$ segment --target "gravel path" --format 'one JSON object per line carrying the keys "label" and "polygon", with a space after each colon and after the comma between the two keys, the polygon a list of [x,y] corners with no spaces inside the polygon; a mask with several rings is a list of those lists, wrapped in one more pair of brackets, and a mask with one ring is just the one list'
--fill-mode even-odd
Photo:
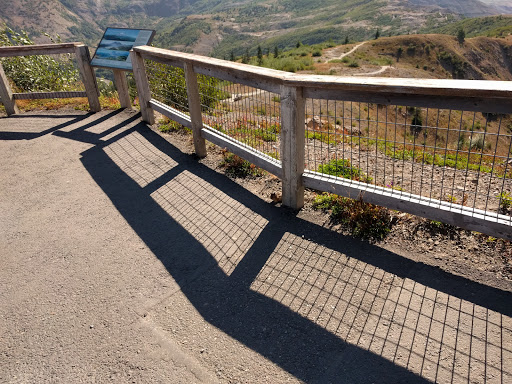
{"label": "gravel path", "polygon": [[296,213],[272,205],[178,149],[180,142],[171,144],[139,122],[139,116],[126,111],[104,112],[92,115],[74,111],[28,113],[0,121],[0,383],[53,382],[220,383],[343,382],[351,383],[512,382],[512,317],[510,284],[491,278],[486,286],[476,282],[469,271],[465,277],[453,276],[412,255],[402,255],[334,233],[318,224],[309,212]]}

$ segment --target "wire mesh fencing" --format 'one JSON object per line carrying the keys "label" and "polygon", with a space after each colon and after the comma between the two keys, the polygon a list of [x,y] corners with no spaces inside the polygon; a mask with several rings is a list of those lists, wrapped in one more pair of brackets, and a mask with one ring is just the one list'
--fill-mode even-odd
{"label": "wire mesh fencing", "polygon": [[[301,209],[303,199],[302,186],[322,191],[332,191],[357,199],[361,196],[366,201],[450,224],[509,238],[512,221],[512,119],[504,95],[508,90],[507,84],[500,84],[495,91],[480,83],[472,84],[465,98],[458,94],[459,84],[437,85],[445,96],[432,98],[432,84],[400,84],[415,96],[426,95],[422,102],[417,96],[415,103],[425,102],[429,107],[408,106],[409,101],[393,85],[377,83],[385,96],[378,98],[364,87],[371,88],[373,84],[360,84],[363,93],[354,93],[355,101],[346,101],[350,94],[341,83],[329,83],[305,76],[282,75],[269,70],[219,62],[211,63],[202,58],[168,53],[169,62],[190,60],[195,64],[185,66],[196,72],[203,130],[195,133],[195,140],[207,139],[270,171],[283,180],[283,204]],[[145,52],[152,98],[178,111],[168,113],[188,125],[182,114],[188,114],[187,79],[193,83],[193,99],[197,99],[196,81],[179,68],[147,60],[156,54],[167,58],[167,53],[138,48]],[[447,98],[450,107],[443,109],[443,97]],[[154,104],[157,109],[166,113],[167,108]],[[487,108],[501,113],[486,113]],[[368,102],[364,102],[364,93],[368,95]],[[301,174],[302,161],[306,172]],[[305,145],[302,153],[302,134]]]}
{"label": "wire mesh fencing", "polygon": [[187,91],[184,70],[178,67],[174,67],[164,64],[155,62],[147,59],[145,62],[151,94],[152,98],[181,112],[188,114],[189,110]]}
{"label": "wire mesh fencing", "polygon": [[[243,146],[259,151],[263,155],[278,160],[280,156],[280,102],[279,95],[238,83],[221,80],[211,76],[197,75],[201,103],[202,117],[204,126],[228,136]],[[154,62],[147,60],[146,65],[151,91],[153,98],[185,114],[189,113],[186,82],[184,70],[180,68]]]}
{"label": "wire mesh fencing", "polygon": [[280,159],[280,118],[279,95],[274,94],[263,90],[236,83],[218,80],[212,77],[204,77],[200,83],[209,84],[217,91],[206,95],[202,90],[207,87],[200,87],[201,98],[208,102],[202,105],[205,112],[202,118],[205,124],[227,135],[241,143],[275,159]]}
{"label": "wire mesh fencing", "polygon": [[404,192],[418,195],[426,199],[448,203],[454,207],[484,210],[492,213],[509,215],[512,201],[512,116],[487,113],[478,113],[459,110],[447,110],[354,102],[308,99],[306,103],[305,133],[306,137],[306,169],[333,177],[339,177],[388,188],[393,195],[399,196]]}
{"label": "wire mesh fencing", "polygon": [[3,67],[7,77],[11,80],[13,87],[13,92],[46,92],[59,91],[63,92],[78,91],[83,91],[85,88],[80,78],[76,56],[70,53],[58,54],[8,57],[2,58],[0,62]]}

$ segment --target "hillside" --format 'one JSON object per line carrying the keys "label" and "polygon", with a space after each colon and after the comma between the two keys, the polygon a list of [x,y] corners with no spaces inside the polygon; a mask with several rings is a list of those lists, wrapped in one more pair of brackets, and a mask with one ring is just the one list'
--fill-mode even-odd
{"label": "hillside", "polygon": [[248,47],[253,49],[264,41],[282,48],[290,48],[299,40],[309,44],[332,40],[341,44],[347,36],[352,40],[360,41],[370,38],[378,28],[384,36],[413,33],[430,28],[439,28],[469,16],[497,15],[504,12],[505,5],[496,6],[491,3],[485,4],[478,0],[327,0],[320,1],[302,0],[145,0],[48,0],[40,3],[29,0],[9,0],[9,7],[0,7],[0,21],[15,29],[26,29],[37,41],[43,33],[60,34],[65,41],[80,40],[94,47],[106,26],[153,28],[157,30],[156,45],[223,57],[230,54],[233,49],[239,55]]}
{"label": "hillside", "polygon": [[499,10],[504,13],[508,14],[512,14],[512,3],[508,0],[481,0],[483,3],[492,5]]}
{"label": "hillside", "polygon": [[[446,78],[500,80],[512,80],[512,36],[505,38],[497,38],[479,37],[467,39],[461,47],[454,36],[440,35],[410,35],[406,36],[387,37],[368,42],[349,55],[340,60],[332,60],[326,63],[315,63],[315,69],[333,74],[361,74],[374,72],[386,65],[389,69],[379,74],[379,76],[395,77]],[[323,51],[325,56],[333,51],[340,53],[350,50],[351,46],[342,46]]]}
{"label": "hillside", "polygon": [[467,37],[483,36],[494,37],[504,37],[512,34],[512,16],[498,15],[500,16],[495,16],[476,18],[469,18],[458,21],[436,28],[426,28],[419,32],[425,32],[443,34],[456,35],[457,31],[462,28],[465,32]]}
{"label": "hillside", "polygon": [[293,72],[313,73],[324,75],[396,77],[409,78],[444,78],[498,80],[512,81],[512,35],[505,38],[474,37],[466,39],[461,46],[454,36],[434,34],[384,37],[359,43],[337,45],[331,42],[313,45],[303,45],[284,52],[278,51],[277,58],[274,50],[263,49],[263,55],[260,63],[256,56],[244,58],[245,54],[235,59],[257,65]]}

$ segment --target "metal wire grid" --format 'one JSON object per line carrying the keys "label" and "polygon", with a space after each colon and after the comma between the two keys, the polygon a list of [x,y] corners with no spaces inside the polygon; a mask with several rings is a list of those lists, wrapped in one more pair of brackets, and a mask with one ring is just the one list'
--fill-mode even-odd
{"label": "metal wire grid", "polygon": [[280,157],[280,114],[279,95],[237,83],[223,81],[207,76],[199,76],[199,85],[203,114],[203,123],[229,136],[244,145],[250,147],[276,159]]}
{"label": "metal wire grid", "polygon": [[[279,159],[280,153],[279,147],[280,115],[279,96],[270,92],[236,83],[220,80],[211,76],[198,75],[198,83],[204,124],[238,141],[241,145],[255,149],[275,159]],[[147,60],[146,65],[152,97],[157,100],[180,111],[188,114],[189,110],[185,77],[183,69]]]}
{"label": "metal wire grid", "polygon": [[159,63],[149,60],[145,60],[145,64],[152,98],[184,113],[189,113],[187,90],[184,71],[182,68],[174,67],[165,64]]}
{"label": "metal wire grid", "polygon": [[[0,60],[7,74],[9,74],[9,69],[13,68],[14,73],[11,80],[14,82],[14,92],[25,92],[84,91],[85,87],[80,77],[76,56],[70,53],[65,54],[56,54],[27,56],[5,57]],[[28,68],[28,70],[21,70],[21,68]]]}
{"label": "metal wire grid", "polygon": [[415,108],[393,105],[389,106],[365,103],[308,99],[306,105],[306,169],[326,174],[369,183],[389,188],[393,194],[412,193],[427,198],[445,201],[459,207],[463,206],[510,215],[509,201],[512,189],[512,120],[510,116],[450,110],[442,110],[427,108]]}

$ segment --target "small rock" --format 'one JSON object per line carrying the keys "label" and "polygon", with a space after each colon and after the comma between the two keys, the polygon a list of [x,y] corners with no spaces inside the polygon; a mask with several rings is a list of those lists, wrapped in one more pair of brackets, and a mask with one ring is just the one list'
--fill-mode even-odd
{"label": "small rock", "polygon": [[271,200],[275,203],[280,203],[282,200],[282,195],[280,194],[272,193],[270,196]]}
{"label": "small rock", "polygon": [[90,325],[90,329],[93,329],[94,327],[94,325]]}

